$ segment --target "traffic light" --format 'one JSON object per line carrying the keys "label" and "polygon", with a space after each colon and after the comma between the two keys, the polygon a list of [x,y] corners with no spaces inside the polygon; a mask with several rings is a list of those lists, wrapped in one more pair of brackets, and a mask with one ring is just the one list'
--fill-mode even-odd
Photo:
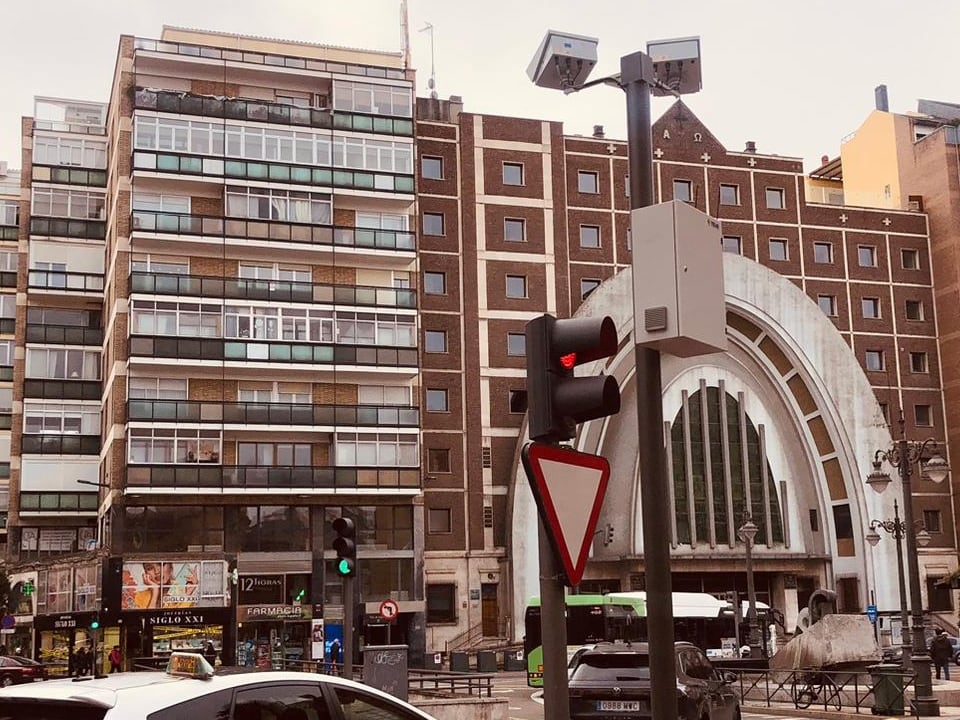
{"label": "traffic light", "polygon": [[333,542],[333,548],[337,554],[336,571],[342,577],[352,577],[356,571],[356,545],[354,540],[355,530],[354,522],[350,519],[345,517],[340,517],[333,521],[332,526],[337,536]]}
{"label": "traffic light", "polygon": [[576,366],[614,355],[619,348],[615,324],[610,317],[595,317],[568,319],[557,319],[550,315],[543,315],[528,322],[526,326],[527,394],[529,416],[529,436],[533,441],[558,442],[575,438],[577,424],[618,413],[620,408],[620,393],[616,378],[603,374],[586,377],[573,377]]}
{"label": "traffic light", "polygon": [[603,532],[603,542],[604,546],[608,546],[613,543],[614,537],[614,529],[613,524],[607,523]]}
{"label": "traffic light", "polygon": [[95,630],[99,629],[100,625],[99,620],[95,619],[90,623],[90,629],[95,631]]}

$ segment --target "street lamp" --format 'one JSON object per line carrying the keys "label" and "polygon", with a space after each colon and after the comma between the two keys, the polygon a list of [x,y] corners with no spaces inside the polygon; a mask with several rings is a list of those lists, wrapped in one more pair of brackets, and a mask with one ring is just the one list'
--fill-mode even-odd
{"label": "street lamp", "polygon": [[[637,51],[621,57],[619,74],[585,82],[596,62],[598,39],[548,30],[526,72],[536,86],[572,93],[600,84],[621,88],[626,94],[628,157],[631,211],[655,204],[651,107],[651,94],[676,96],[701,90],[699,38],[693,38],[648,42],[647,52]],[[638,455],[642,459],[641,506],[643,535],[652,717],[668,717],[676,713],[676,680],[669,533],[669,488],[663,440],[663,404],[660,351],[639,343],[635,344],[638,430]],[[550,659],[544,642],[544,715],[552,720],[566,720],[569,716],[565,652],[558,642],[551,641]],[[542,620],[547,621],[545,570],[543,555],[549,551],[540,532]],[[555,621],[562,624],[562,601],[553,614]]]}
{"label": "street lamp", "polygon": [[[881,538],[877,530],[883,530],[894,537],[896,545],[899,599],[900,603],[902,660],[906,668],[912,667],[910,655],[911,643],[909,639],[909,617],[904,572],[902,542],[906,534],[906,526],[899,516],[899,504],[894,500],[894,516],[892,520],[871,520],[865,539],[873,548],[879,543]],[[916,534],[916,543],[923,548],[930,542],[930,535],[924,529]]]}
{"label": "street lamp", "polygon": [[[904,417],[901,409],[898,424],[901,438],[886,450],[876,450],[872,470],[865,482],[881,494],[891,482],[891,477],[880,469],[883,460],[898,469],[902,485],[904,518],[902,524],[905,529],[914,528],[911,480],[914,465],[920,466],[921,474],[926,474],[931,481],[938,483],[945,479],[950,469],[946,461],[937,454],[937,443],[932,437],[920,442],[910,442],[906,439]],[[918,716],[939,716],[939,702],[933,694],[930,660],[927,650],[924,630],[917,547],[923,541],[912,532],[903,532],[906,542],[912,624],[911,629],[912,654],[911,661],[916,672],[914,708]],[[924,454],[929,449],[935,454],[924,463]]]}
{"label": "street lamp", "polygon": [[753,543],[759,529],[748,512],[745,517],[745,521],[738,530],[738,537],[745,543],[748,605],[747,615],[748,627],[748,642],[750,649],[750,659],[756,660],[761,658],[761,642],[757,614],[755,586],[752,559],[752,551]]}

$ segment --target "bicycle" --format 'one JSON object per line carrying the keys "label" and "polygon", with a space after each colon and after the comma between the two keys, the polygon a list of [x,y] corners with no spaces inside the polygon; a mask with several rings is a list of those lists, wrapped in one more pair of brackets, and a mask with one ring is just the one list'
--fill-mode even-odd
{"label": "bicycle", "polygon": [[807,672],[798,677],[794,677],[791,692],[796,709],[806,709],[815,704],[826,708],[831,705],[838,712],[842,706],[840,690],[834,681],[827,673],[816,671],[814,672]]}

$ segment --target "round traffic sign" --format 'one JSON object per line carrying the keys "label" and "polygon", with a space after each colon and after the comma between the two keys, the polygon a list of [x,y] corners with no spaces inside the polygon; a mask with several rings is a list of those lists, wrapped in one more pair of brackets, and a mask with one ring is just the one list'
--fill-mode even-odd
{"label": "round traffic sign", "polygon": [[5,614],[0,621],[0,626],[4,629],[9,629],[14,628],[16,624],[16,620],[14,616],[9,614]]}
{"label": "round traffic sign", "polygon": [[393,621],[399,613],[399,607],[396,601],[388,599],[382,602],[379,607],[379,614],[384,620]]}

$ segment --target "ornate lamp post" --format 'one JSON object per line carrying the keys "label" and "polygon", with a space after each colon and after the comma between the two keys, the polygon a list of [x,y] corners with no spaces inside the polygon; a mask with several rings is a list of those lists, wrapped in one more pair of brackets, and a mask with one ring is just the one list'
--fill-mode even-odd
{"label": "ornate lamp post", "polygon": [[744,522],[738,530],[738,537],[745,543],[748,604],[747,616],[749,637],[748,642],[750,649],[750,658],[755,660],[761,658],[761,642],[757,615],[755,587],[752,560],[752,546],[759,528],[752,520],[751,515],[747,512]]}
{"label": "ornate lamp post", "polygon": [[[905,668],[912,667],[910,656],[911,646],[909,631],[909,617],[904,572],[902,542],[906,534],[906,527],[899,515],[899,504],[894,500],[894,518],[890,520],[871,520],[865,539],[872,547],[876,546],[881,538],[877,530],[882,530],[894,537],[896,545],[898,584],[901,618],[901,636],[902,660]],[[916,544],[924,548],[930,541],[930,536],[925,529],[921,529],[916,535]]]}
{"label": "ornate lamp post", "polygon": [[[902,486],[904,515],[902,525],[904,529],[915,527],[912,502],[911,479],[914,465],[920,466],[921,473],[926,475],[934,482],[942,482],[950,471],[949,465],[937,454],[937,443],[931,437],[921,442],[911,442],[906,439],[902,409],[899,418],[900,439],[887,449],[876,451],[872,471],[865,482],[881,494],[891,482],[891,477],[880,469],[883,460],[898,469]],[[912,656],[911,660],[916,673],[914,707],[918,716],[939,716],[939,702],[933,694],[930,661],[925,640],[917,548],[919,538],[912,532],[903,532],[906,542],[912,623],[911,628]],[[924,464],[923,457],[928,449],[935,453]]]}

